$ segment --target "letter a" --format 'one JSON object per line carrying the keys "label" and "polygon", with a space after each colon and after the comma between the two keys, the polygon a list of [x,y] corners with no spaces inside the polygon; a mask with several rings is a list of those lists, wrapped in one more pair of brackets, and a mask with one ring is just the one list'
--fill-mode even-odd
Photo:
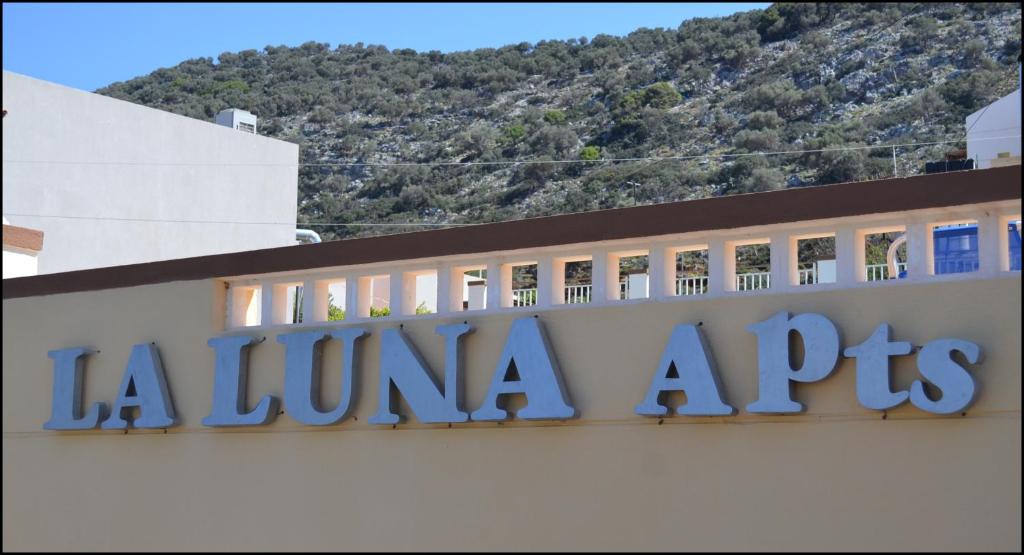
{"label": "letter a", "polygon": [[[720,393],[721,385],[713,364],[708,355],[709,350],[703,336],[697,327],[687,324],[680,324],[675,327],[667,344],[643,404],[636,406],[635,411],[638,415],[659,416],[667,414],[667,408],[657,400],[663,391],[685,391],[687,399],[687,403],[676,408],[676,413],[681,415],[702,416],[726,416],[734,414],[735,409],[723,402]],[[674,370],[678,377],[670,377]]]}
{"label": "letter a", "polygon": [[124,374],[117,399],[114,403],[109,418],[104,421],[101,427],[105,429],[125,429],[128,425],[123,412],[132,407],[139,407],[140,417],[131,423],[133,428],[163,428],[174,426],[177,422],[159,354],[155,344],[151,343],[134,345]]}
{"label": "letter a", "polygon": [[[522,393],[527,396],[527,406],[520,410],[516,416],[525,419],[567,419],[576,417],[576,411],[569,403],[560,372],[549,343],[538,320],[531,317],[517,319],[513,322],[509,335],[495,371],[487,397],[479,409],[472,414],[472,419],[478,421],[497,421],[508,419],[508,412],[498,406],[498,397],[505,394]],[[510,370],[517,372],[520,379],[505,381]]]}

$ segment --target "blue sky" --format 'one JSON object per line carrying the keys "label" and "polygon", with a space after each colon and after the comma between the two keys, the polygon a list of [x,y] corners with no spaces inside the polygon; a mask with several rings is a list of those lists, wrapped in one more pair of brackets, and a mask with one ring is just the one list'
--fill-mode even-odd
{"label": "blue sky", "polygon": [[624,3],[548,4],[3,4],[3,69],[91,91],[111,83],[143,75],[161,67],[169,67],[192,57],[217,57],[220,53],[282,45],[294,46],[310,40],[332,44],[382,44],[390,48],[412,48],[420,51],[439,50],[445,52],[551,39],[563,39],[600,34],[624,35],[639,27],[677,27],[681,21],[695,17],[715,17],[771,5],[767,3],[668,4]]}

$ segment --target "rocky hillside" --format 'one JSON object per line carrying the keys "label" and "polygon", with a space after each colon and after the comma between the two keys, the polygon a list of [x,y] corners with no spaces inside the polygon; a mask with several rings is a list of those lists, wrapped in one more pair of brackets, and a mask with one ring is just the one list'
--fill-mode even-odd
{"label": "rocky hillside", "polygon": [[[481,222],[887,176],[894,172],[891,147],[766,155],[752,153],[935,142],[962,138],[964,117],[1017,87],[1021,24],[1020,4],[784,4],[722,18],[685,21],[678,29],[640,29],[624,37],[602,36],[452,53],[389,50],[383,46],[307,44],[294,48],[274,47],[195,59],[96,92],[205,120],[227,106],[246,109],[260,115],[260,133],[301,144],[300,222]],[[924,160],[937,159],[963,143],[899,147],[899,175],[921,173]],[[326,238],[409,231],[406,227],[317,227]],[[691,156],[681,160],[606,162],[607,158]],[[473,164],[377,166],[404,162]]]}

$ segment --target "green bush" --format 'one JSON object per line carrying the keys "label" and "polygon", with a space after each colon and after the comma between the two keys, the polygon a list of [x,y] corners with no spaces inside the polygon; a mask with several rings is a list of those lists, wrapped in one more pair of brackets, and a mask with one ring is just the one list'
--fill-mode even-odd
{"label": "green bush", "polygon": [[545,122],[554,125],[558,125],[566,122],[567,118],[566,114],[559,110],[550,110],[545,112],[543,117]]}
{"label": "green bush", "polygon": [[600,148],[593,146],[585,146],[580,152],[579,156],[581,160],[586,160],[591,161],[600,159],[601,155]]}
{"label": "green bush", "polygon": [[682,101],[682,95],[670,83],[664,82],[659,82],[647,87],[644,91],[644,106],[649,106],[659,109],[665,109],[673,107]]}
{"label": "green bush", "polygon": [[619,103],[620,113],[624,116],[634,115],[643,108],[648,107],[659,109],[665,109],[670,108],[682,101],[682,95],[668,82],[658,82],[641,90],[625,93]]}
{"label": "green bush", "polygon": [[737,148],[746,150],[751,152],[776,150],[779,146],[779,137],[777,131],[771,130],[764,130],[760,131],[752,130],[742,130],[735,135],[734,144]]}
{"label": "green bush", "polygon": [[507,141],[515,143],[524,137],[526,133],[525,127],[520,124],[515,124],[504,127],[503,131],[503,136]]}
{"label": "green bush", "polygon": [[757,111],[750,114],[748,118],[748,128],[756,130],[769,129],[774,129],[783,125],[784,121],[774,110],[769,111]]}

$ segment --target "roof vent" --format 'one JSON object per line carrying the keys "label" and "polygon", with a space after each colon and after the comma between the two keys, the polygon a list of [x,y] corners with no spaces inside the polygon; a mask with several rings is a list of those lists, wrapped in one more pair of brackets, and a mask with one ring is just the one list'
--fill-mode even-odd
{"label": "roof vent", "polygon": [[233,108],[223,110],[215,115],[215,123],[241,131],[249,133],[256,134],[257,117],[248,111]]}

